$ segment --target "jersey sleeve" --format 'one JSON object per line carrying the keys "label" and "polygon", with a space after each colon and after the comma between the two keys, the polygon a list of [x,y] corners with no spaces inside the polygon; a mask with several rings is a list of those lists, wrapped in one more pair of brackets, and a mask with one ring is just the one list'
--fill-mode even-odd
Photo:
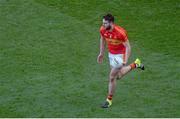
{"label": "jersey sleeve", "polygon": [[128,40],[128,36],[126,31],[125,29],[123,34],[124,40],[124,42]]}
{"label": "jersey sleeve", "polygon": [[122,39],[125,43],[128,39],[127,31],[121,27],[117,27],[118,32],[122,35]]}
{"label": "jersey sleeve", "polygon": [[103,32],[104,34],[104,30],[103,26],[101,26],[99,31],[101,36],[104,37]]}

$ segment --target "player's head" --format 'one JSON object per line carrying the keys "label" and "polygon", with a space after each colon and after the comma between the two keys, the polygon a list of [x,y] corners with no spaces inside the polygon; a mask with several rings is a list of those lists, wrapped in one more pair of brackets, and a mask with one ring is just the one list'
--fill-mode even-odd
{"label": "player's head", "polygon": [[103,25],[107,31],[108,30],[111,29],[112,26],[114,22],[114,16],[113,15],[108,13],[107,15],[103,16]]}

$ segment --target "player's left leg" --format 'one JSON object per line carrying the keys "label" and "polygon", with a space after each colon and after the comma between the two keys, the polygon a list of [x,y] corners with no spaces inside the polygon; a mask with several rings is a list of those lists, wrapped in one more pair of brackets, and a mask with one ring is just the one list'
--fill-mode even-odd
{"label": "player's left leg", "polygon": [[136,59],[135,62],[134,62],[127,66],[123,66],[120,70],[118,74],[118,79],[120,79],[125,75],[132,70],[136,68],[140,68],[140,69],[144,70],[144,66],[141,62],[140,59]]}

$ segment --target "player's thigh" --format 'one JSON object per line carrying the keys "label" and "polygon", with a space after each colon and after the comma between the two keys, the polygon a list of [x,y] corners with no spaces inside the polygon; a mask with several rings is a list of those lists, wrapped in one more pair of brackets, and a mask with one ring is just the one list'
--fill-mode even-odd
{"label": "player's thigh", "polygon": [[120,68],[123,66],[123,56],[120,54],[117,55],[115,54],[116,55],[109,53],[109,59],[110,67],[113,68],[119,69]]}
{"label": "player's thigh", "polygon": [[110,80],[114,80],[117,76],[119,71],[119,68],[111,68],[110,75],[109,73],[109,78]]}

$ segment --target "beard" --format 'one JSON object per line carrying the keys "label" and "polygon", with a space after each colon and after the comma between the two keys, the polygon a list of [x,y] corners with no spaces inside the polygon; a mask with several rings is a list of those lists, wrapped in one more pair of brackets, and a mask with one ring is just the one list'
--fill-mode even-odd
{"label": "beard", "polygon": [[110,30],[111,28],[110,24],[106,29],[106,30]]}

